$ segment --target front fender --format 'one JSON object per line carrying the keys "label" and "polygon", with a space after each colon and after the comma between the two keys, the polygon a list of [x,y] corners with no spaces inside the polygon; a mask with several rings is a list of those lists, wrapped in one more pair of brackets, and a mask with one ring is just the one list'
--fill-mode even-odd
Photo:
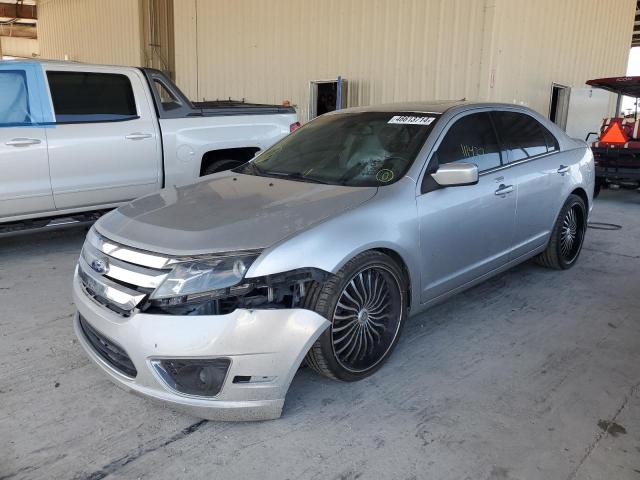
{"label": "front fender", "polygon": [[282,241],[264,251],[247,272],[247,278],[259,277],[302,268],[315,268],[332,273],[337,273],[346,262],[364,251],[376,249],[386,249],[395,252],[402,260],[409,273],[411,288],[411,301],[413,306],[419,297],[413,294],[419,291],[420,279],[419,238],[415,194],[415,185],[410,179],[403,179],[395,184],[380,189],[379,193],[366,203],[312,226],[306,230]]}

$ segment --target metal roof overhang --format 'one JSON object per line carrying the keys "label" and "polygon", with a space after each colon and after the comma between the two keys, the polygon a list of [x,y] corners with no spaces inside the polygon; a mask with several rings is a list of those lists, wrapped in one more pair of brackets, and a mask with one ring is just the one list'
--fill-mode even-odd
{"label": "metal roof overhang", "polygon": [[627,77],[613,77],[589,80],[585,83],[593,87],[603,89],[615,93],[637,98],[640,98],[640,76],[631,76]]}

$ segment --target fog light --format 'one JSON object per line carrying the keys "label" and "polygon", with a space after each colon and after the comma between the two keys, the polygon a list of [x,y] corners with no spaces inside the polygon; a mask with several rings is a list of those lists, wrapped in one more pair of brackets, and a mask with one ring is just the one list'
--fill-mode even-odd
{"label": "fog light", "polygon": [[154,360],[151,362],[156,371],[170,388],[184,394],[200,396],[212,397],[218,394],[222,388],[231,360],[227,358],[217,358],[215,359],[170,359]]}

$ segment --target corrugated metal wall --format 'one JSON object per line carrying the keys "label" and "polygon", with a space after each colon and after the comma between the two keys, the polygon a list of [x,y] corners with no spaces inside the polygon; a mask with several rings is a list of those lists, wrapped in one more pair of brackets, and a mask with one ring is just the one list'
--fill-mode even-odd
{"label": "corrugated metal wall", "polygon": [[[290,99],[305,117],[308,104],[309,81],[334,78],[339,74],[349,80],[348,105],[358,105],[425,98],[455,98],[478,96],[484,15],[484,2],[463,0],[325,0],[321,2],[302,0],[275,0],[267,2],[259,0],[223,1],[175,0],[175,23],[177,82],[194,97],[211,99],[231,97],[263,102],[279,103],[284,99]],[[192,79],[195,68],[198,77]]]}
{"label": "corrugated metal wall", "polygon": [[302,118],[306,118],[310,81],[344,76],[349,80],[348,105],[362,105],[417,99],[473,99],[522,102],[547,114],[551,82],[581,86],[588,78],[625,73],[635,8],[635,0],[410,0],[235,0],[174,0],[177,83],[193,98],[245,98],[249,101],[278,103],[287,98],[297,105]]}
{"label": "corrugated metal wall", "polygon": [[0,50],[4,56],[31,58],[39,53],[39,45],[37,39],[32,39],[16,37],[8,37],[2,36],[0,39],[1,46]]}
{"label": "corrugated metal wall", "polygon": [[524,103],[544,114],[548,113],[551,83],[583,87],[586,80],[600,77],[625,75],[636,8],[636,0],[538,0],[534,1],[516,0],[497,0],[487,2],[496,9],[494,35],[492,39],[491,56],[488,60],[490,77],[487,86],[487,98],[507,102]]}
{"label": "corrugated metal wall", "polygon": [[141,9],[139,0],[40,0],[38,4],[38,33],[41,57],[51,59],[65,59],[94,63],[136,65],[141,65],[143,60],[142,49],[142,25],[140,13]]}

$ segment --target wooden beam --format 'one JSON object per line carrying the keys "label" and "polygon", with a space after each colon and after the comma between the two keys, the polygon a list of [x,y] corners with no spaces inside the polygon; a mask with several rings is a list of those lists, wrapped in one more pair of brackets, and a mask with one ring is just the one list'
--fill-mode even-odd
{"label": "wooden beam", "polygon": [[37,9],[36,5],[26,5],[24,4],[18,5],[14,2],[15,3],[0,2],[0,17],[9,18],[33,19],[37,19]]}
{"label": "wooden beam", "polygon": [[0,36],[13,37],[36,39],[37,37],[37,29],[35,25],[31,25],[23,24],[16,23],[11,25],[0,25]]}

